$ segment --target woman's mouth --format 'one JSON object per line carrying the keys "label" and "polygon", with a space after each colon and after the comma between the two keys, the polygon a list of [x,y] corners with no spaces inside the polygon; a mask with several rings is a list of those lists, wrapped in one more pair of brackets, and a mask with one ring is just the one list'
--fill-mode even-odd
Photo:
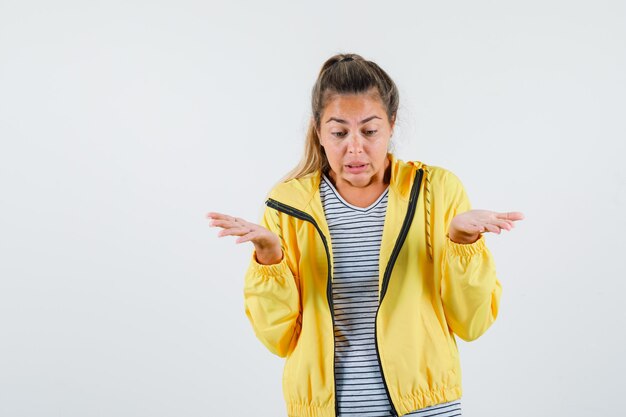
{"label": "woman's mouth", "polygon": [[350,165],[346,165],[346,170],[351,173],[358,173],[364,171],[368,164],[352,164]]}

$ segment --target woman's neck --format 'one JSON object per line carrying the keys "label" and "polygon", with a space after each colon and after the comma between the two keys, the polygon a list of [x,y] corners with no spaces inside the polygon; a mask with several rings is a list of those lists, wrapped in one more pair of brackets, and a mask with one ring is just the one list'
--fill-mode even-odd
{"label": "woman's neck", "polygon": [[378,176],[374,175],[371,179],[370,183],[362,187],[356,187],[346,181],[337,181],[335,173],[331,170],[326,174],[343,199],[350,204],[359,207],[368,207],[377,200],[386,189],[390,182],[391,174],[391,164],[387,158],[386,166],[382,176]]}

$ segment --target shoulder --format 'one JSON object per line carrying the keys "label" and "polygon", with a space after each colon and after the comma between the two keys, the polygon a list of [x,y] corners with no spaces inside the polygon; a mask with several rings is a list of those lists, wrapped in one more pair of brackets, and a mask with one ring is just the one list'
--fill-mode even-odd
{"label": "shoulder", "polygon": [[456,175],[449,169],[436,165],[432,165],[422,164],[423,169],[428,173],[432,180],[444,181],[450,177],[456,178]]}
{"label": "shoulder", "polygon": [[390,154],[392,165],[392,182],[402,195],[407,194],[418,170],[423,170],[422,182],[426,193],[440,193],[447,194],[450,192],[455,192],[461,187],[461,183],[459,179],[451,170],[435,165],[430,165],[424,162],[417,160],[410,160],[404,161],[398,158],[394,155]]}
{"label": "shoulder", "polygon": [[[280,197],[286,194],[299,193],[310,193],[313,189],[313,183],[316,182],[313,177],[313,174],[309,174],[303,177],[295,178],[286,181],[282,181],[273,185],[271,189],[268,194],[269,197]],[[319,185],[319,180],[317,180],[317,184]]]}
{"label": "shoulder", "polygon": [[446,195],[454,194],[464,189],[461,179],[451,170],[440,166],[422,164],[425,174],[426,188],[427,186],[430,192],[440,192]]}
{"label": "shoulder", "polygon": [[409,160],[405,161],[394,158],[393,168],[396,172],[403,173],[405,175],[412,175],[419,170],[423,170],[425,175],[431,179],[429,180],[439,182],[444,181],[449,178],[458,179],[454,173],[450,170],[436,165],[431,165],[418,160]]}
{"label": "shoulder", "polygon": [[301,209],[307,205],[319,187],[320,179],[319,173],[311,173],[299,178],[295,178],[275,184],[267,195],[267,198],[279,201],[285,204]]}

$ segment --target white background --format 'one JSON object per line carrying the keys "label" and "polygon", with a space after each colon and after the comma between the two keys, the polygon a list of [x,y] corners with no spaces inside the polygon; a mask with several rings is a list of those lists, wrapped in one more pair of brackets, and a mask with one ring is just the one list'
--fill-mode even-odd
{"label": "white background", "polygon": [[283,360],[269,353],[255,337],[243,309],[243,278],[253,246],[234,244],[234,238],[219,238],[204,216],[211,210],[259,221],[267,191],[300,159],[309,112],[310,91],[322,63],[336,52],[355,52],[378,63],[396,82],[402,94],[395,155],[447,168],[461,178],[475,208],[524,211],[526,217],[513,231],[487,237],[503,287],[500,316],[486,334],[470,344],[458,339],[463,371],[463,415],[467,417],[615,415],[623,410],[625,362],[624,249],[626,194],[626,6],[624,1],[452,1],[392,2],[370,1],[263,2],[161,1],[0,1],[0,417],[286,416],[281,386]]}

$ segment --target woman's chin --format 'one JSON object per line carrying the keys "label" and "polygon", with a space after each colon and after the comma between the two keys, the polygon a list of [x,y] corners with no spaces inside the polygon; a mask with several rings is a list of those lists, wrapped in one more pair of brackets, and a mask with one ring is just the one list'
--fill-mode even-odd
{"label": "woman's chin", "polygon": [[349,173],[344,176],[344,180],[352,185],[352,186],[357,187],[364,187],[370,184],[371,182],[371,176],[366,174],[367,173],[351,174]]}

